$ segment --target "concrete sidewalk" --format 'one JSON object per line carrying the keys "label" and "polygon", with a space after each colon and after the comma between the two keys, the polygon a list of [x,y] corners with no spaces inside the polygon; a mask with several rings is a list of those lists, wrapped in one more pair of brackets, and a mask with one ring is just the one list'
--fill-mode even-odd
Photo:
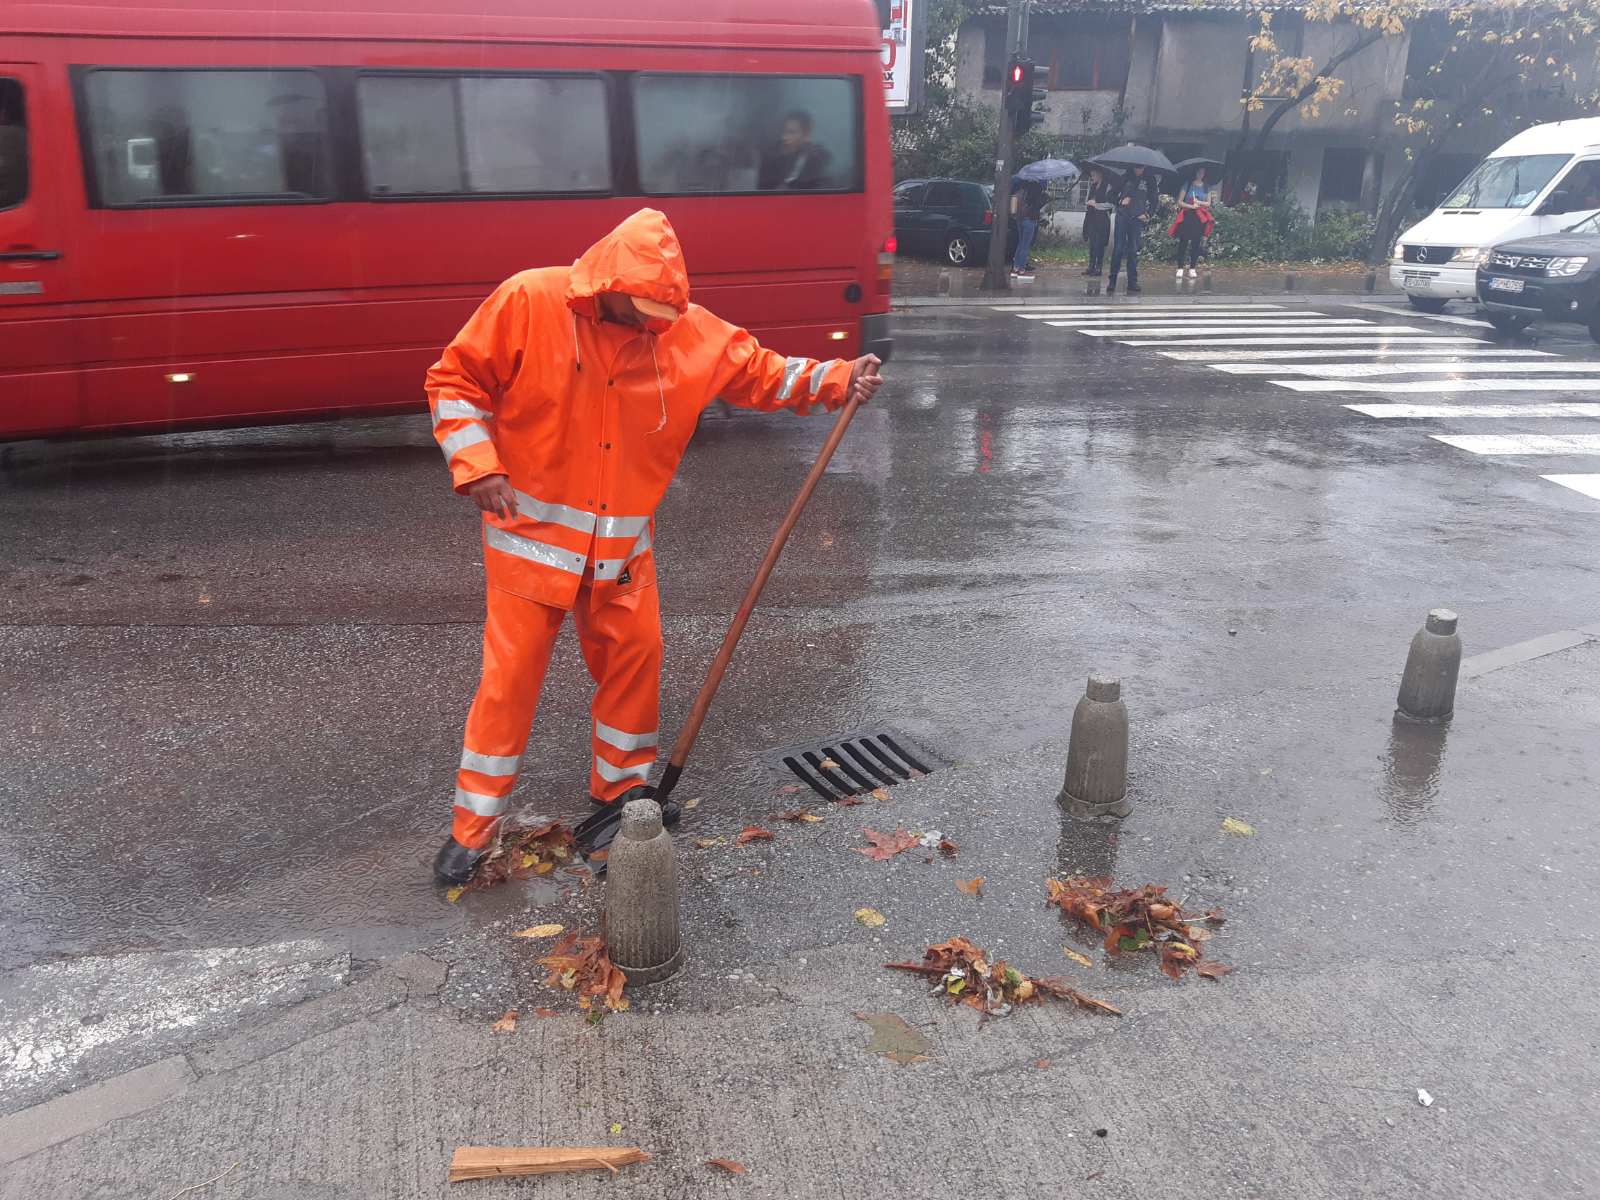
{"label": "concrete sidewalk", "polygon": [[[528,918],[593,924],[598,887],[559,908],[517,912],[201,1047],[0,1121],[7,1161],[0,1198],[165,1196],[239,1165],[198,1197],[312,1200],[446,1195],[931,1196],[980,1184],[987,1195],[1406,1197],[1588,1197],[1600,1192],[1600,1155],[1587,1131],[1600,1080],[1593,1044],[1600,1004],[1591,985],[1597,860],[1588,787],[1600,762],[1593,726],[1600,644],[1591,631],[1477,658],[1445,730],[1391,724],[1396,663],[1375,663],[1327,689],[1285,674],[1282,687],[1144,717],[1132,692],[1134,815],[1119,827],[1062,822],[1053,800],[1066,750],[1060,739],[946,768],[860,807],[826,808],[818,825],[774,825],[775,843],[703,850],[678,837],[690,963],[677,981],[635,994],[636,1009],[592,1026],[538,982],[537,945],[508,936]],[[1113,965],[1042,902],[1044,877],[1070,870],[1114,872],[1122,883],[1166,882],[1194,908],[1221,905],[1229,918],[1207,950],[1238,970],[1221,982],[1169,982],[1142,956]],[[960,932],[1033,975],[1058,975],[1125,1010],[1121,1021],[1043,1004],[987,1023],[926,993],[920,979],[881,968]],[[446,1162],[457,1144],[641,1145],[655,1158],[620,1174],[445,1186]],[[961,845],[953,862],[907,853],[882,864],[852,853],[864,827],[938,830]],[[928,1040],[929,1061],[902,1066],[868,1053],[863,1011],[897,1013]],[[524,1014],[515,1034],[493,1035],[488,1020],[509,1002]],[[888,923],[869,931],[851,916],[859,906],[881,909]],[[737,1179],[703,1165],[715,1156],[748,1166]],[[956,878],[985,877],[981,899],[958,893]],[[730,833],[706,818],[694,813],[687,834]],[[1250,838],[1221,831],[1227,815],[1252,824]],[[1090,955],[1093,971],[1068,961],[1063,945]]]}

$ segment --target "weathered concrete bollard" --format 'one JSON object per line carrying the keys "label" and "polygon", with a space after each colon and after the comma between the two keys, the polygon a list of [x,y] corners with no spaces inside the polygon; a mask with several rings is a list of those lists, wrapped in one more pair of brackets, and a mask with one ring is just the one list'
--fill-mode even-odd
{"label": "weathered concrete bollard", "polygon": [[1368,293],[1375,292],[1377,280],[1377,275],[1376,271],[1368,271],[1365,276],[1364,281],[1364,291]]}
{"label": "weathered concrete bollard", "polygon": [[1207,292],[1213,291],[1213,273],[1208,269],[1203,273],[1202,282],[1202,289]]}
{"label": "weathered concrete bollard", "polygon": [[1449,717],[1452,711],[1462,653],[1461,641],[1457,633],[1458,614],[1448,609],[1437,608],[1429,612],[1424,626],[1412,639],[1398,694],[1397,714],[1413,721],[1438,722]]}
{"label": "weathered concrete bollard", "polygon": [[1133,809],[1126,797],[1128,742],[1128,716],[1120,695],[1120,680],[1097,672],[1089,677],[1086,693],[1075,708],[1071,730],[1065,781],[1057,803],[1071,816],[1081,819],[1110,816],[1126,817]]}
{"label": "weathered concrete bollard", "polygon": [[951,276],[949,271],[945,270],[940,273],[938,285],[938,293],[941,295],[949,295],[952,289],[951,282]]}
{"label": "weathered concrete bollard", "polygon": [[1285,275],[1284,289],[1291,292],[1296,290],[1298,280],[1296,273],[1290,272]]}
{"label": "weathered concrete bollard", "polygon": [[1100,278],[1091,278],[1085,285],[1085,294],[1092,296],[1100,295],[1102,291],[1102,286]]}
{"label": "weathered concrete bollard", "polygon": [[680,968],[684,955],[681,943],[674,853],[671,839],[663,828],[660,808],[652,798],[627,802],[619,830],[606,861],[606,941],[610,960],[624,972],[630,984],[643,985],[667,979]]}

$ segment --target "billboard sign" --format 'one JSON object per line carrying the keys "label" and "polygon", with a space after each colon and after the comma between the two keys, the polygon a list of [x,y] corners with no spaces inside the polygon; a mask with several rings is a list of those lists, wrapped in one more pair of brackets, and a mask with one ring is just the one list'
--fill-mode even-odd
{"label": "billboard sign", "polygon": [[923,7],[927,0],[876,0],[883,35],[881,50],[887,106],[891,114],[907,114],[917,112],[922,102],[924,53]]}

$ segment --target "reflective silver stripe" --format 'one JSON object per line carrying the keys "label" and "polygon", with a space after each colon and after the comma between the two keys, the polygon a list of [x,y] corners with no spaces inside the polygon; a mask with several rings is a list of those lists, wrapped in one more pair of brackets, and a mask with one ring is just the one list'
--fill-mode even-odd
{"label": "reflective silver stripe", "polygon": [[646,763],[631,767],[618,767],[595,755],[594,761],[596,772],[605,780],[613,783],[632,778],[642,781],[647,780],[650,764]]}
{"label": "reflective silver stripe", "polygon": [[622,751],[631,751],[656,746],[658,742],[658,731],[650,731],[646,733],[629,733],[595,720],[596,736],[610,745]]}
{"label": "reflective silver stripe", "polygon": [[791,397],[796,381],[810,359],[791,357],[786,360],[782,382],[778,395],[778,400],[786,400]]}
{"label": "reflective silver stripe", "polygon": [[608,559],[596,560],[594,567],[594,578],[604,580],[617,579],[626,564],[632,561],[651,548],[652,542],[650,531],[647,527],[637,540],[625,559]]}
{"label": "reflective silver stripe", "polygon": [[447,461],[460,451],[469,446],[491,440],[488,431],[481,427],[473,427],[455,432],[442,439],[440,444]]}
{"label": "reflective silver stripe", "polygon": [[820,362],[811,374],[809,387],[810,395],[814,396],[818,395],[828,371],[841,360],[829,360],[825,362]]}
{"label": "reflective silver stripe", "polygon": [[454,802],[455,807],[465,808],[480,816],[492,817],[501,815],[507,804],[507,798],[489,796],[473,792],[457,787],[455,791]]}
{"label": "reflective silver stripe", "polygon": [[484,541],[488,547],[579,576],[583,575],[586,560],[584,555],[529,538],[510,533],[492,525],[484,525]]}
{"label": "reflective silver stripe", "polygon": [[461,769],[493,776],[506,776],[515,775],[519,769],[520,755],[497,756],[480,754],[464,748],[460,764]]}
{"label": "reflective silver stripe", "polygon": [[435,427],[445,419],[469,419],[483,421],[493,420],[493,414],[466,401],[457,399],[442,399],[436,403],[433,421]]}
{"label": "reflective silver stripe", "polygon": [[645,516],[603,516],[598,519],[597,535],[601,537],[627,537],[636,536],[648,529],[650,517]]}
{"label": "reflective silver stripe", "polygon": [[591,533],[595,531],[596,519],[594,514],[567,505],[542,501],[518,490],[513,489],[517,501],[519,514],[532,519],[560,525],[583,533]]}

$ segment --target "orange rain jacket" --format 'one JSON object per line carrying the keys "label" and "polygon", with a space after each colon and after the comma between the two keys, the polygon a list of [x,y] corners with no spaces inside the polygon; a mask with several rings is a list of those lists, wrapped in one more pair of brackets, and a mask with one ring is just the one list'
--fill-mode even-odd
{"label": "orange rain jacket", "polygon": [[[654,581],[653,515],[707,404],[716,397],[757,410],[839,408],[846,398],[852,366],[846,361],[787,357],[762,348],[750,333],[689,302],[689,282],[677,236],[663,213],[641,208],[583,254],[573,266],[527,270],[506,281],[484,302],[426,376],[434,429],[459,492],[486,475],[505,474],[516,493],[518,514],[509,520],[485,513],[483,531],[487,584],[569,611],[585,578],[593,583],[595,605]],[[650,320],[644,329],[602,321],[596,296],[610,290],[669,304],[681,314],[677,321]]]}

